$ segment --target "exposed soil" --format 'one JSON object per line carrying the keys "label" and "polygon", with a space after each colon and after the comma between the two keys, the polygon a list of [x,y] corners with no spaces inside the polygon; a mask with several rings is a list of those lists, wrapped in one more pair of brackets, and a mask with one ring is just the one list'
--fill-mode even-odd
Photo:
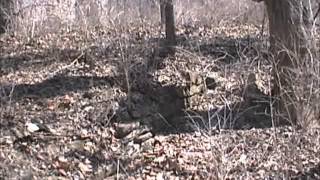
{"label": "exposed soil", "polygon": [[259,29],[248,25],[231,25],[221,28],[207,26],[183,27],[178,28],[179,41],[174,54],[165,48],[162,35],[158,35],[158,27],[133,27],[122,29],[97,29],[91,32],[64,31],[30,39],[5,35],[0,38],[0,133],[0,179],[244,179],[320,179],[320,130],[315,128],[308,130],[297,130],[289,126],[274,126],[271,116],[270,103],[273,99],[269,96],[271,87],[270,65],[266,46],[266,37],[261,37]]}

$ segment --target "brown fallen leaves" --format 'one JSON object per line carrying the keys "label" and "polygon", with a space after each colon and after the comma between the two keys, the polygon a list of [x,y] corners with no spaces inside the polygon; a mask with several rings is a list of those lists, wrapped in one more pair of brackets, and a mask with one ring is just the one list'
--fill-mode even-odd
{"label": "brown fallen leaves", "polygon": [[[175,57],[161,57],[157,55],[158,41],[158,28],[152,27],[147,30],[133,28],[126,32],[118,32],[114,29],[100,29],[98,33],[88,33],[89,37],[75,31],[59,34],[49,34],[29,42],[15,37],[1,37],[0,78],[0,179],[16,179],[27,177],[38,179],[196,179],[251,179],[304,178],[319,179],[320,148],[319,129],[308,132],[295,131],[288,127],[254,129],[248,130],[216,130],[213,118],[217,117],[222,121],[231,116],[228,109],[223,109],[223,116],[215,111],[224,106],[231,108],[232,104],[241,100],[241,93],[237,94],[237,89],[241,88],[241,77],[247,77],[249,73],[268,75],[269,66],[263,61],[256,63],[255,50],[247,41],[240,40],[258,30],[250,26],[223,27],[195,27],[180,43]],[[179,108],[183,101],[179,90],[188,85],[182,72],[194,72],[210,79],[202,79],[194,83],[197,96],[188,110]],[[34,119],[38,120],[49,128],[53,133],[40,132],[36,130],[39,126],[31,123],[28,134],[25,125]],[[73,61],[84,52],[93,63],[89,67],[86,61]],[[178,114],[188,116],[175,121],[173,117]],[[187,133],[183,127],[192,127]],[[257,79],[266,83],[267,79],[261,78]],[[203,89],[198,93],[198,85]],[[250,90],[246,97],[251,98]],[[157,135],[153,132],[158,128]],[[165,127],[163,131],[158,126]]]}

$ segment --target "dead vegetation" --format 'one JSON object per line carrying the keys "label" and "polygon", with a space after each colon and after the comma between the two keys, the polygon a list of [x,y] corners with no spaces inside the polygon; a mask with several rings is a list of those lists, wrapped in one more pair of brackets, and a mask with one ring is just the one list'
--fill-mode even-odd
{"label": "dead vegetation", "polygon": [[[210,24],[202,19],[197,22],[198,12],[191,9],[199,6],[188,5],[191,10],[181,13],[178,5],[177,12],[185,15],[178,20],[177,42],[176,52],[174,56],[166,55],[158,25],[140,17],[132,18],[130,26],[121,23],[122,12],[108,19],[108,26],[103,25],[92,28],[84,15],[81,28],[77,29],[62,25],[58,30],[43,31],[39,23],[33,27],[24,24],[27,31],[19,30],[24,34],[10,33],[1,36],[0,41],[0,171],[0,179],[163,179],[320,179],[320,130],[314,125],[308,129],[295,129],[287,124],[283,126],[275,126],[273,120],[270,92],[272,88],[271,65],[266,42],[267,36],[252,19],[243,23],[245,16],[241,13],[236,16],[232,14],[233,20],[225,20]],[[187,20],[188,14],[195,19],[193,24]],[[108,13],[115,14],[115,9],[109,8]],[[51,7],[61,8],[63,3]],[[106,22],[100,18],[100,22]]]}

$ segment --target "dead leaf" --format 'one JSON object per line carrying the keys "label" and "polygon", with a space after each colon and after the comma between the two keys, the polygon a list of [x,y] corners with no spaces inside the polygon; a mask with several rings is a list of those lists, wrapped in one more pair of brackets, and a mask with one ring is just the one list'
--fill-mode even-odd
{"label": "dead leaf", "polygon": [[26,123],[27,130],[32,133],[35,132],[39,131],[40,129],[40,128],[37,124],[31,123]]}
{"label": "dead leaf", "polygon": [[85,174],[85,173],[92,172],[92,166],[89,164],[85,164],[81,162],[78,164],[78,166],[81,171],[81,172]]}

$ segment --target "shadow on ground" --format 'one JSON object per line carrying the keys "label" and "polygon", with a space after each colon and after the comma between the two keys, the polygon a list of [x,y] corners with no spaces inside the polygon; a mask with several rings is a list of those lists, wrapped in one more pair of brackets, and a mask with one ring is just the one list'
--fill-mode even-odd
{"label": "shadow on ground", "polygon": [[53,98],[57,96],[62,96],[70,92],[83,91],[88,90],[93,87],[99,87],[103,88],[105,86],[109,88],[113,86],[114,82],[113,78],[108,77],[84,76],[68,76],[61,74],[45,80],[39,83],[31,84],[19,84],[14,86],[12,85],[2,86],[2,90],[6,92],[5,95],[9,96],[11,91],[13,92],[11,95],[12,100],[18,101],[24,98],[38,99],[49,98]]}
{"label": "shadow on ground", "polygon": [[[150,39],[151,43],[157,42],[159,46],[152,50],[148,48],[149,52],[145,63],[141,65],[129,70],[129,79],[123,78],[126,77],[122,71],[119,76],[115,77],[106,76],[102,77],[92,76],[71,76],[62,73],[38,83],[32,84],[18,84],[14,86],[3,86],[2,88],[8,96],[13,89],[12,99],[16,101],[26,98],[36,99],[51,98],[64,95],[71,92],[86,91],[93,87],[104,89],[112,88],[118,86],[123,90],[127,91],[127,97],[121,99],[119,103],[121,108],[116,111],[113,121],[121,123],[139,122],[150,127],[151,131],[155,133],[175,133],[195,131],[201,129],[218,128],[232,128],[237,129],[260,128],[271,127],[270,112],[269,104],[263,103],[244,102],[232,104],[219,109],[210,110],[210,112],[194,112],[188,110],[189,102],[194,93],[190,92],[190,84],[185,86],[165,86],[153,79],[152,75],[155,71],[165,67],[163,61],[167,58],[175,60],[173,48],[167,48],[161,39]],[[249,44],[256,39],[243,39],[217,38],[212,42],[208,43],[200,41],[196,39],[188,40],[183,35],[178,38],[178,45],[192,53],[203,56],[213,56],[220,59],[224,63],[233,63],[240,59],[238,50],[240,49],[242,53],[249,53]],[[27,53],[14,56],[0,58],[1,68],[1,72],[6,73],[19,70],[25,68],[41,67],[48,66],[57,59],[61,60],[72,61],[81,55],[81,51],[52,49],[30,55]],[[131,83],[128,89],[126,79]],[[122,69],[119,62],[118,70]],[[131,50],[124,50],[124,52],[131,52]],[[45,62],[39,61],[46,58]],[[141,55],[142,59],[147,57]]]}
{"label": "shadow on ground", "polygon": [[9,73],[15,72],[20,70],[24,70],[29,68],[36,69],[41,69],[52,64],[62,61],[67,62],[74,60],[81,56],[81,51],[73,49],[64,49],[54,48],[42,49],[34,51],[33,52],[31,47],[29,50],[26,50],[12,54],[2,54],[0,57],[0,74],[5,75]]}
{"label": "shadow on ground", "polygon": [[300,172],[299,171],[298,175],[295,176],[291,179],[295,180],[308,179],[318,179],[320,176],[320,164],[316,164],[315,166],[306,171]]}

